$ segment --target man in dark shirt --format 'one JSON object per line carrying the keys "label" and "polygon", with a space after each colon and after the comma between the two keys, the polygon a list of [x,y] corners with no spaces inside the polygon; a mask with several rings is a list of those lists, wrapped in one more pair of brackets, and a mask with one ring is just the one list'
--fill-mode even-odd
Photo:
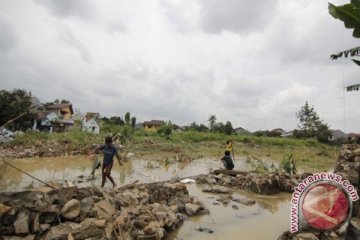
{"label": "man in dark shirt", "polygon": [[111,175],[111,171],[113,164],[113,160],[114,156],[116,156],[118,160],[120,165],[122,165],[117,150],[112,143],[112,138],[110,137],[106,137],[105,140],[105,145],[103,145],[92,151],[91,153],[99,152],[99,151],[103,152],[103,156],[104,156],[103,160],[102,169],[102,182],[101,187],[104,187],[105,182],[107,177],[110,180],[113,185],[113,187],[117,187],[116,186],[115,182]]}
{"label": "man in dark shirt", "polygon": [[225,151],[225,155],[221,160],[224,165],[224,167],[228,170],[232,170],[234,168],[234,164],[231,157],[230,151],[226,150],[228,151]]}

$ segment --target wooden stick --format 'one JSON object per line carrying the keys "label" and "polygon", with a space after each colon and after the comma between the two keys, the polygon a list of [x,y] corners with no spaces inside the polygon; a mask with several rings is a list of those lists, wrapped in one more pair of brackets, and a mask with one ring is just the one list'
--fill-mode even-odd
{"label": "wooden stick", "polygon": [[23,113],[12,119],[11,119],[0,127],[0,129],[5,127],[7,125],[11,123],[21,117],[27,113],[28,112],[25,112]]}
{"label": "wooden stick", "polygon": [[34,179],[53,189],[54,189],[56,188],[52,186],[47,183],[46,183],[43,181],[33,176],[18,168],[8,162],[4,160],[0,160],[2,161],[15,169],[21,172]]}

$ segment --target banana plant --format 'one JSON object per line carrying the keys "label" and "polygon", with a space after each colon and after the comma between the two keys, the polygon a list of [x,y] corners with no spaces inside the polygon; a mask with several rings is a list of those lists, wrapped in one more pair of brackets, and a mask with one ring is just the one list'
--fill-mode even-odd
{"label": "banana plant", "polygon": [[[336,6],[330,3],[328,4],[329,14],[336,19],[343,21],[346,28],[353,29],[353,37],[360,38],[360,0],[350,0],[352,2],[344,5]],[[358,46],[353,48],[342,51],[331,55],[331,59],[335,59],[343,57],[347,58],[348,57],[352,57],[352,61],[360,67],[360,60],[356,59],[356,57],[360,57],[360,46]]]}

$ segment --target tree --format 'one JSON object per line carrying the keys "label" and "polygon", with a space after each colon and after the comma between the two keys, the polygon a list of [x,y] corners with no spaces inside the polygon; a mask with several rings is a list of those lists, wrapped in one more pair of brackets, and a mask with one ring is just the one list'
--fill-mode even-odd
{"label": "tree", "polygon": [[131,120],[131,126],[133,130],[133,133],[135,131],[136,119],[136,117],[132,117]]}
{"label": "tree", "polygon": [[165,139],[170,139],[172,133],[173,127],[173,125],[171,121],[169,121],[161,125],[157,131],[157,133],[161,136],[167,138]]}
{"label": "tree", "polygon": [[[336,19],[343,21],[346,28],[353,29],[353,37],[360,38],[360,0],[350,0],[352,2],[344,5],[336,6],[330,3],[328,4],[329,14]],[[360,57],[360,46],[358,46],[353,48],[330,55],[332,59],[335,59],[343,57],[347,58],[348,57]],[[360,66],[360,61],[353,58],[352,60],[358,65]]]}
{"label": "tree", "polygon": [[1,90],[0,93],[0,127],[7,123],[11,120],[17,117],[22,114],[24,115],[13,122],[8,124],[6,127],[12,130],[26,130],[32,127],[34,120],[36,117],[36,110],[33,109],[32,104],[32,100],[31,93],[24,90],[16,89],[11,91]]}
{"label": "tree", "polygon": [[124,121],[122,120],[120,116],[112,116],[111,118],[110,116],[109,122],[110,124],[123,126],[124,125]]}
{"label": "tree", "polygon": [[130,123],[130,114],[131,113],[127,112],[125,114],[124,120],[125,118],[125,122],[128,126]]}
{"label": "tree", "polygon": [[300,128],[296,131],[294,131],[294,135],[298,137],[303,137],[308,138],[315,137],[320,141],[327,141],[329,136],[330,136],[329,126],[321,120],[320,119],[313,106],[310,106],[307,101],[304,106],[302,106],[300,110],[296,115],[299,121],[298,128]]}
{"label": "tree", "polygon": [[233,133],[233,129],[232,125],[230,121],[227,121],[224,128],[224,133],[227,135],[231,135]]}
{"label": "tree", "polygon": [[209,128],[211,131],[214,127],[216,123],[216,116],[214,115],[210,115],[208,120],[209,124]]}

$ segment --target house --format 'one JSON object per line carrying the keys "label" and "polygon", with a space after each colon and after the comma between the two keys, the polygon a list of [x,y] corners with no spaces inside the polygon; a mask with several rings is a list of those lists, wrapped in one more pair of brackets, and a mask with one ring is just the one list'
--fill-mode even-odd
{"label": "house", "polygon": [[97,121],[96,120],[99,116],[99,114],[97,113],[86,113],[83,119],[82,128],[83,131],[92,132],[96,134],[99,134],[100,130],[100,127]]}
{"label": "house", "polygon": [[149,121],[145,121],[143,124],[145,132],[146,131],[156,131],[159,127],[165,123],[165,121],[161,120],[153,120]]}
{"label": "house", "polygon": [[270,132],[274,134],[278,134],[280,136],[285,133],[287,132],[281,128],[277,128],[270,131]]}
{"label": "house", "polygon": [[68,120],[59,118],[56,113],[47,111],[39,111],[36,119],[34,122],[33,129],[45,130],[49,130],[50,132],[54,131],[57,132],[64,131],[73,126],[74,122],[74,121],[70,119]]}
{"label": "house", "polygon": [[63,104],[52,104],[45,107],[45,111],[52,112],[56,114],[60,119],[68,120],[71,119],[73,112],[74,114],[73,108],[71,103],[65,103]]}
{"label": "house", "polygon": [[347,134],[340,130],[330,130],[331,135],[330,136],[328,139],[330,141],[343,141],[347,140]]}
{"label": "house", "polygon": [[235,134],[251,134],[251,132],[241,127],[237,127],[239,128],[235,128],[234,131]]}

